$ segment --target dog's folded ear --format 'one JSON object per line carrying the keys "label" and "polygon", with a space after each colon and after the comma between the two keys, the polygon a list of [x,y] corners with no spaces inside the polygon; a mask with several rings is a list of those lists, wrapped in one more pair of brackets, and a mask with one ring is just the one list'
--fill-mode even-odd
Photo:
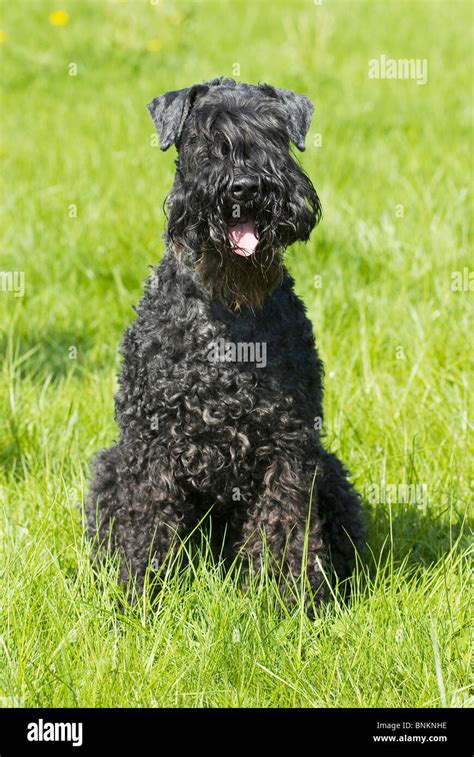
{"label": "dog's folded ear", "polygon": [[314,109],[312,102],[307,96],[288,90],[275,88],[275,92],[284,105],[287,112],[288,122],[288,129],[290,138],[297,148],[301,151],[305,151],[305,138],[312,120]]}
{"label": "dog's folded ear", "polygon": [[195,86],[174,91],[170,91],[153,99],[147,106],[159,136],[161,150],[166,151],[172,144],[176,144],[179,140],[185,121],[197,96],[206,92],[209,88],[205,85],[193,85]]}

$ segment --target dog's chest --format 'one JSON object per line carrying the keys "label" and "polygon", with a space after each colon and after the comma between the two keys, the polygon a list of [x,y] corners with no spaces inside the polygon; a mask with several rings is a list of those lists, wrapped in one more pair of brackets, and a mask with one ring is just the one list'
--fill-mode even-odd
{"label": "dog's chest", "polygon": [[[226,310],[219,302],[191,296],[162,301],[151,300],[150,309],[132,330],[131,342],[139,341],[139,375],[146,375],[146,405],[138,389],[140,414],[145,414],[153,442],[164,446],[185,477],[192,474],[193,483],[203,491],[210,490],[217,482],[228,483],[267,464],[276,455],[275,439],[301,439],[313,427],[314,419],[320,412],[320,364],[315,349],[311,325],[300,302],[289,287],[269,297],[266,306],[256,313],[246,310],[236,313]],[[279,435],[275,436],[275,417],[279,418]]]}
{"label": "dog's chest", "polygon": [[218,301],[195,309],[193,323],[179,356],[172,364],[177,383],[187,387],[185,403],[188,408],[192,405],[212,435],[208,437],[208,443],[221,445],[245,436],[254,444],[274,436],[273,417],[275,411],[289,414],[297,426],[306,417],[308,406],[316,405],[319,381],[319,366],[310,323],[296,297],[283,292],[269,300],[266,306],[256,313],[246,310],[236,313],[228,311]]}

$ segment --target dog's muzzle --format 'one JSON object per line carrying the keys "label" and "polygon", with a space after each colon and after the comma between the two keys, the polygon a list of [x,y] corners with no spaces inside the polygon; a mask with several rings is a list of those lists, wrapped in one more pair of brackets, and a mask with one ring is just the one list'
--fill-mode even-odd
{"label": "dog's muzzle", "polygon": [[229,224],[229,228],[228,237],[232,251],[238,255],[245,257],[249,257],[253,255],[258,244],[258,234],[255,223],[252,217],[245,209],[253,204],[258,197],[259,191],[259,182],[258,178],[254,176],[241,174],[235,176],[229,192],[233,206],[232,220]]}

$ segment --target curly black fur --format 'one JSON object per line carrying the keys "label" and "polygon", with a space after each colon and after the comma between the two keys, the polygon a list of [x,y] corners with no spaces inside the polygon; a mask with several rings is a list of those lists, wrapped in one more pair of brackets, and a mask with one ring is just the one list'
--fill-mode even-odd
{"label": "curly black fur", "polygon": [[[266,547],[273,558],[268,569],[293,581],[307,571],[308,599],[318,603],[325,595],[325,569],[343,579],[351,573],[355,549],[362,548],[363,532],[359,499],[338,459],[324,450],[315,418],[322,418],[322,367],[304,306],[293,291],[293,281],[283,265],[283,252],[290,243],[307,238],[322,214],[316,191],[290,151],[290,140],[302,150],[313,108],[307,97],[265,85],[253,86],[220,79],[156,98],[149,106],[160,136],[162,150],[177,144],[176,180],[168,198],[168,250],[148,281],[134,322],[127,330],[122,344],[123,362],[115,413],[121,436],[114,446],[98,455],[88,503],[89,531],[121,554],[121,579],[128,582],[133,576],[141,583],[151,560],[155,569],[196,526],[212,505],[212,518],[226,530],[225,551],[228,556],[240,554],[248,565],[259,565]],[[266,344],[266,366],[251,362],[209,362],[210,346],[221,341],[228,344]],[[259,244],[250,258],[235,254],[229,241],[229,230],[236,217],[253,219]],[[241,176],[252,178],[252,196],[234,197]]]}

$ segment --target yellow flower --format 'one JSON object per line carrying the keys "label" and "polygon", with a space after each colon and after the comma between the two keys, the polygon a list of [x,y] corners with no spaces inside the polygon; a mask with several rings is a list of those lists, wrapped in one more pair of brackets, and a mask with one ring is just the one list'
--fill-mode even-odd
{"label": "yellow flower", "polygon": [[51,12],[49,16],[49,20],[52,25],[57,26],[64,26],[68,24],[69,20],[69,12],[62,10],[56,10]]}
{"label": "yellow flower", "polygon": [[5,33],[2,31],[0,31],[0,44],[5,42],[7,38]]}
{"label": "yellow flower", "polygon": [[147,42],[147,48],[149,52],[158,52],[162,47],[162,42],[160,39],[156,38],[152,39]]}

